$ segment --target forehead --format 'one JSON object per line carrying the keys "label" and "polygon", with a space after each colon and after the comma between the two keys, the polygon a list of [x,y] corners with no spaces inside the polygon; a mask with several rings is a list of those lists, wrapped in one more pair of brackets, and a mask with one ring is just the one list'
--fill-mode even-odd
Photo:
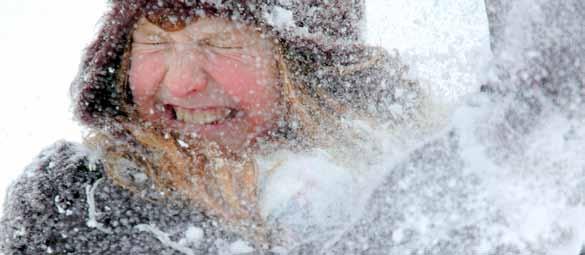
{"label": "forehead", "polygon": [[201,17],[195,20],[192,20],[187,22],[183,21],[183,23],[166,25],[158,22],[153,22],[149,17],[141,17],[136,24],[135,32],[148,33],[156,33],[156,34],[168,32],[187,32],[191,34],[201,34],[224,33],[255,33],[260,31],[253,27],[239,22],[228,20],[227,18],[219,17]]}

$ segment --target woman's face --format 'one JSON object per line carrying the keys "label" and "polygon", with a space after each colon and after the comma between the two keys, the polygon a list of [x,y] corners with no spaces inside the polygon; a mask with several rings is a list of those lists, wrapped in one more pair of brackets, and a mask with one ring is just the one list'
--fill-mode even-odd
{"label": "woman's face", "polygon": [[142,18],[138,23],[133,35],[129,76],[130,87],[140,116],[145,120],[160,123],[183,134],[189,134],[222,144],[233,150],[240,150],[256,138],[274,127],[281,112],[278,68],[273,43],[259,34],[253,27],[236,23],[220,18],[201,18],[178,31],[166,31]]}

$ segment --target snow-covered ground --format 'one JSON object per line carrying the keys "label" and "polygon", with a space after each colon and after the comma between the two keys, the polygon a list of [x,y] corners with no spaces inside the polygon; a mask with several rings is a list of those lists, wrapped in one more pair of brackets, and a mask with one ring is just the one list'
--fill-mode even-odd
{"label": "snow-covered ground", "polygon": [[[22,170],[42,148],[60,139],[80,141],[80,128],[73,122],[70,107],[68,88],[76,72],[82,50],[95,34],[99,18],[106,8],[105,1],[84,1],[70,0],[54,1],[22,0],[18,1],[4,1],[0,3],[0,67],[5,90],[0,95],[0,114],[4,120],[0,126],[0,170],[0,202],[3,201],[6,187]],[[456,0],[439,1],[427,0],[410,1],[406,0],[389,1],[383,0],[367,0],[367,38],[370,43],[392,49],[397,49],[411,67],[411,75],[432,87],[438,98],[446,98],[445,102],[453,102],[458,96],[478,85],[477,71],[484,62],[476,60],[489,57],[488,32],[484,6],[481,0],[460,1]]]}

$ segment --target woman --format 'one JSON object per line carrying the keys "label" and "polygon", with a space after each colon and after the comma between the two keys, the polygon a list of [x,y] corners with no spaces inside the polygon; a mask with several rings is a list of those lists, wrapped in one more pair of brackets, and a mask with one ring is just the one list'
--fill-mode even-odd
{"label": "woman", "polygon": [[[359,24],[363,17],[364,1],[304,1],[275,3],[271,1],[165,1],[128,0],[114,1],[97,38],[87,49],[77,78],[72,86],[77,117],[90,130],[84,145],[61,142],[44,151],[10,190],[0,230],[0,250],[7,254],[187,254],[235,252],[261,253],[289,249],[294,242],[311,242],[303,239],[303,230],[287,227],[285,216],[268,213],[259,201],[269,192],[263,189],[286,160],[262,160],[281,150],[300,152],[320,148],[331,151],[340,158],[363,149],[355,146],[364,135],[343,123],[348,117],[393,126],[417,116],[422,93],[415,84],[402,79],[403,66],[383,50],[362,46],[360,39]],[[321,206],[326,210],[339,207]]]}

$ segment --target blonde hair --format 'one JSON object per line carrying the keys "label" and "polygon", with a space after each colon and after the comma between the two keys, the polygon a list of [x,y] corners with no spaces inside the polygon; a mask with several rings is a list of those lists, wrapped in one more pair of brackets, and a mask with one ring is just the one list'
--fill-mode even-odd
{"label": "blonde hair", "polygon": [[[150,185],[165,197],[179,197],[200,208],[207,214],[214,216],[232,226],[243,227],[257,240],[263,240],[267,234],[259,213],[257,180],[258,170],[253,155],[247,153],[235,154],[215,143],[195,138],[190,139],[155,125],[144,125],[132,120],[137,114],[126,119],[119,119],[115,125],[123,137],[107,131],[94,131],[84,140],[87,144],[101,152],[106,175],[116,185],[139,194],[144,191],[141,185],[137,185],[127,174],[127,162],[131,162],[147,176]],[[285,122],[296,124],[286,132],[294,132],[296,137],[307,141],[303,146],[314,146],[318,143],[327,143],[320,127],[330,125],[338,113],[325,112],[318,102],[299,86],[293,85],[287,65],[279,48],[277,56],[277,62],[281,80],[283,103],[286,107]],[[276,144],[287,145],[286,135],[274,135],[270,140]],[[118,86],[127,86],[125,77],[120,76]]]}

